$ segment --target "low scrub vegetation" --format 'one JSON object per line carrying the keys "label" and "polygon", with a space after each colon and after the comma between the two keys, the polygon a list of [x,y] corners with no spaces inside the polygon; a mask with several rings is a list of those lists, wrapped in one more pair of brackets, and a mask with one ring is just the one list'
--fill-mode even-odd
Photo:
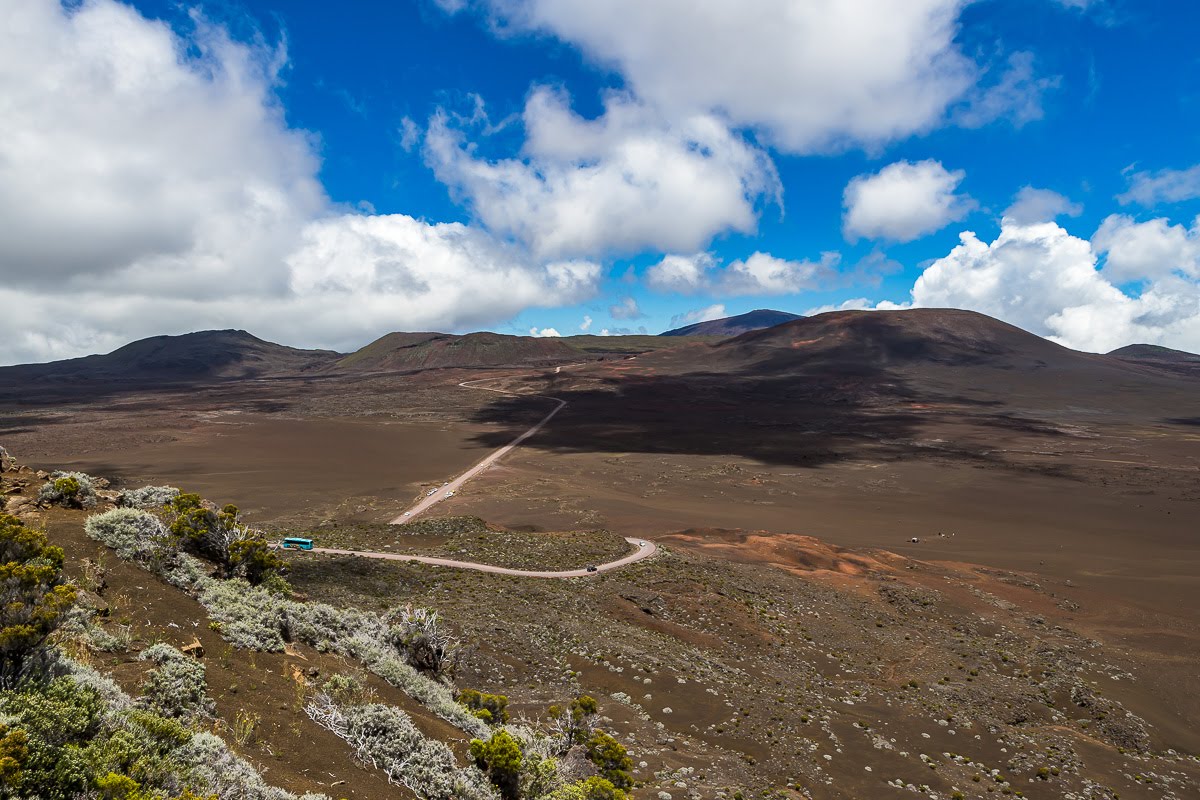
{"label": "low scrub vegetation", "polygon": [[68,508],[87,509],[95,507],[99,501],[95,479],[85,473],[55,471],[40,489],[37,500],[40,505],[55,505]]}
{"label": "low scrub vegetation", "polygon": [[[235,755],[219,737],[135,703],[108,679],[81,665],[60,661],[62,674],[25,682],[18,690],[0,691],[0,796],[46,800],[75,800],[82,797],[128,800],[156,800],[175,797],[184,800],[297,800],[294,794],[267,785],[253,767]],[[323,795],[309,794],[300,800],[326,800]]]}
{"label": "low scrub vegetation", "polygon": [[503,695],[483,693],[473,689],[465,689],[460,691],[457,698],[458,702],[470,710],[474,715],[488,723],[497,725],[507,723],[509,719],[509,714],[507,709],[508,697]]}
{"label": "low scrub vegetation", "polygon": [[[212,533],[238,526],[236,508],[218,510],[181,493],[158,516],[143,509],[121,508],[91,517],[85,525],[89,534],[199,599],[222,636],[238,647],[279,652],[293,641],[357,660],[363,667],[409,695],[472,737],[472,764],[460,767],[444,743],[425,737],[402,710],[376,703],[357,678],[335,675],[306,704],[307,714],[347,742],[360,762],[386,772],[389,780],[431,800],[458,798],[465,800],[624,800],[632,762],[616,739],[596,729],[598,703],[584,694],[562,707],[552,707],[550,730],[508,725],[508,697],[468,689],[456,694],[449,680],[460,645],[434,610],[407,605],[383,614],[295,600],[266,580],[256,585],[246,576],[221,566],[222,546]],[[147,683],[143,707],[169,720],[199,720],[209,707],[203,688],[203,670],[177,651],[158,644],[144,655],[158,666]]]}
{"label": "low scrub vegetation", "polygon": [[120,507],[140,509],[162,509],[170,504],[181,494],[178,488],[166,486],[146,486],[139,488],[127,490],[119,494],[116,504]]}
{"label": "low scrub vegetation", "polygon": [[[90,517],[85,525],[86,533],[199,599],[223,637],[240,648],[280,652],[288,642],[295,641],[359,660],[366,668],[427,706],[432,712],[472,735],[483,735],[488,725],[456,702],[445,680],[458,644],[446,634],[435,611],[405,607],[383,616],[361,611],[293,600],[283,594],[278,580],[265,580],[256,586],[235,568],[231,577],[221,566],[215,572],[188,550],[188,543],[206,539],[212,527],[236,525],[236,510],[229,506],[217,512],[198,503],[187,495],[180,495],[166,516],[175,515],[170,523],[147,511],[122,507]],[[205,552],[214,553],[212,543],[201,546]]]}
{"label": "low scrub vegetation", "polygon": [[494,800],[495,796],[483,775],[476,768],[458,768],[453,754],[444,743],[426,738],[416,727],[409,716],[399,709],[379,704],[340,707],[328,694],[317,695],[305,708],[309,717],[348,743],[358,760],[367,765],[384,771],[392,783],[404,786],[420,797],[430,800]]}
{"label": "low scrub vegetation", "polygon": [[[203,666],[164,643],[149,647],[142,656],[155,665],[147,677],[144,696],[136,701],[124,693],[112,680],[66,657],[51,639],[61,623],[70,616],[76,588],[62,581],[63,550],[49,545],[43,533],[26,528],[16,518],[0,515],[0,582],[5,597],[0,612],[0,797],[45,800],[76,800],[81,797],[114,800],[296,800],[294,794],[266,785],[255,769],[232,753],[221,739],[194,727],[212,708],[206,695]],[[321,795],[307,795],[301,800],[328,800]]]}
{"label": "low scrub vegetation", "polygon": [[75,601],[76,588],[64,582],[62,572],[64,554],[61,548],[50,546],[44,534],[26,527],[16,517],[0,514],[0,646],[0,689],[11,689],[43,665],[47,657],[46,642],[62,621]]}
{"label": "low scrub vegetation", "polygon": [[192,720],[210,715],[215,704],[208,698],[204,665],[165,643],[158,643],[141,652],[141,659],[155,664],[156,668],[151,671],[143,688],[142,704],[160,715],[181,720]]}

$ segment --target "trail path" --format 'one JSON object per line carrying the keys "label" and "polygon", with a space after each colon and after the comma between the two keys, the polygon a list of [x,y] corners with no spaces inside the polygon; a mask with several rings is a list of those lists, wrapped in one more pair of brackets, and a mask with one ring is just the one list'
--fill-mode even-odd
{"label": "trail path", "polygon": [[595,570],[581,569],[554,571],[523,570],[437,557],[349,550],[329,548],[315,548],[310,552],[338,555],[351,555],[365,558],[405,562],[412,561],[428,564],[474,570],[494,574],[539,578],[568,578],[593,576],[631,564],[654,555],[658,548],[652,541],[626,537],[626,541],[632,545],[635,549],[622,558],[606,563],[595,565]]}
{"label": "trail path", "polygon": [[[554,408],[531,427],[508,444],[494,451],[448,483],[430,492],[415,505],[389,522],[393,524],[400,524],[413,521],[438,503],[452,496],[466,483],[484,471],[543,428],[567,403],[561,399],[547,396],[521,393],[474,385],[490,379],[484,379],[462,382],[457,385],[464,388],[474,389],[518,397],[532,397],[550,400],[556,404]],[[563,366],[555,367],[555,374],[561,373]]]}

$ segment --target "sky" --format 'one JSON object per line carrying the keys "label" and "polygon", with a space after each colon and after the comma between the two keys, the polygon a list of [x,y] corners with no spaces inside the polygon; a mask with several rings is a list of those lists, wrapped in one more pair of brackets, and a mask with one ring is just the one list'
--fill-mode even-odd
{"label": "sky", "polygon": [[1182,0],[458,0],[362,0],[340,4],[279,0],[0,0],[0,365],[108,352],[145,336],[234,327],[283,344],[351,351],[395,329],[557,335],[649,332],[765,307],[805,314],[831,310],[954,307],[978,310],[1077,349],[1100,352],[1142,341],[1200,353],[1200,47],[1200,5]]}

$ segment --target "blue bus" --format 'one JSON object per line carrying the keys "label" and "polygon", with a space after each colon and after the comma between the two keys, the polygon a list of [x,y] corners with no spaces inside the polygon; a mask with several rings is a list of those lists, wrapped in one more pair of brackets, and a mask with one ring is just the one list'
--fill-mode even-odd
{"label": "blue bus", "polygon": [[283,549],[291,549],[312,550],[314,546],[312,539],[297,537],[287,537],[282,540],[281,545]]}

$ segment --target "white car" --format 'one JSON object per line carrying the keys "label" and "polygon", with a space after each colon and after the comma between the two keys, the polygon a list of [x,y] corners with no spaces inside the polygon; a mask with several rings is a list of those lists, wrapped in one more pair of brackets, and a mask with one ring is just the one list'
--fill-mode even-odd
{"label": "white car", "polygon": [[410,515],[412,513],[409,511],[405,511],[402,516],[404,516],[406,517]]}
{"label": "white car", "polygon": [[449,498],[450,497],[454,496],[455,492],[451,490],[451,491],[446,492],[445,497]]}

